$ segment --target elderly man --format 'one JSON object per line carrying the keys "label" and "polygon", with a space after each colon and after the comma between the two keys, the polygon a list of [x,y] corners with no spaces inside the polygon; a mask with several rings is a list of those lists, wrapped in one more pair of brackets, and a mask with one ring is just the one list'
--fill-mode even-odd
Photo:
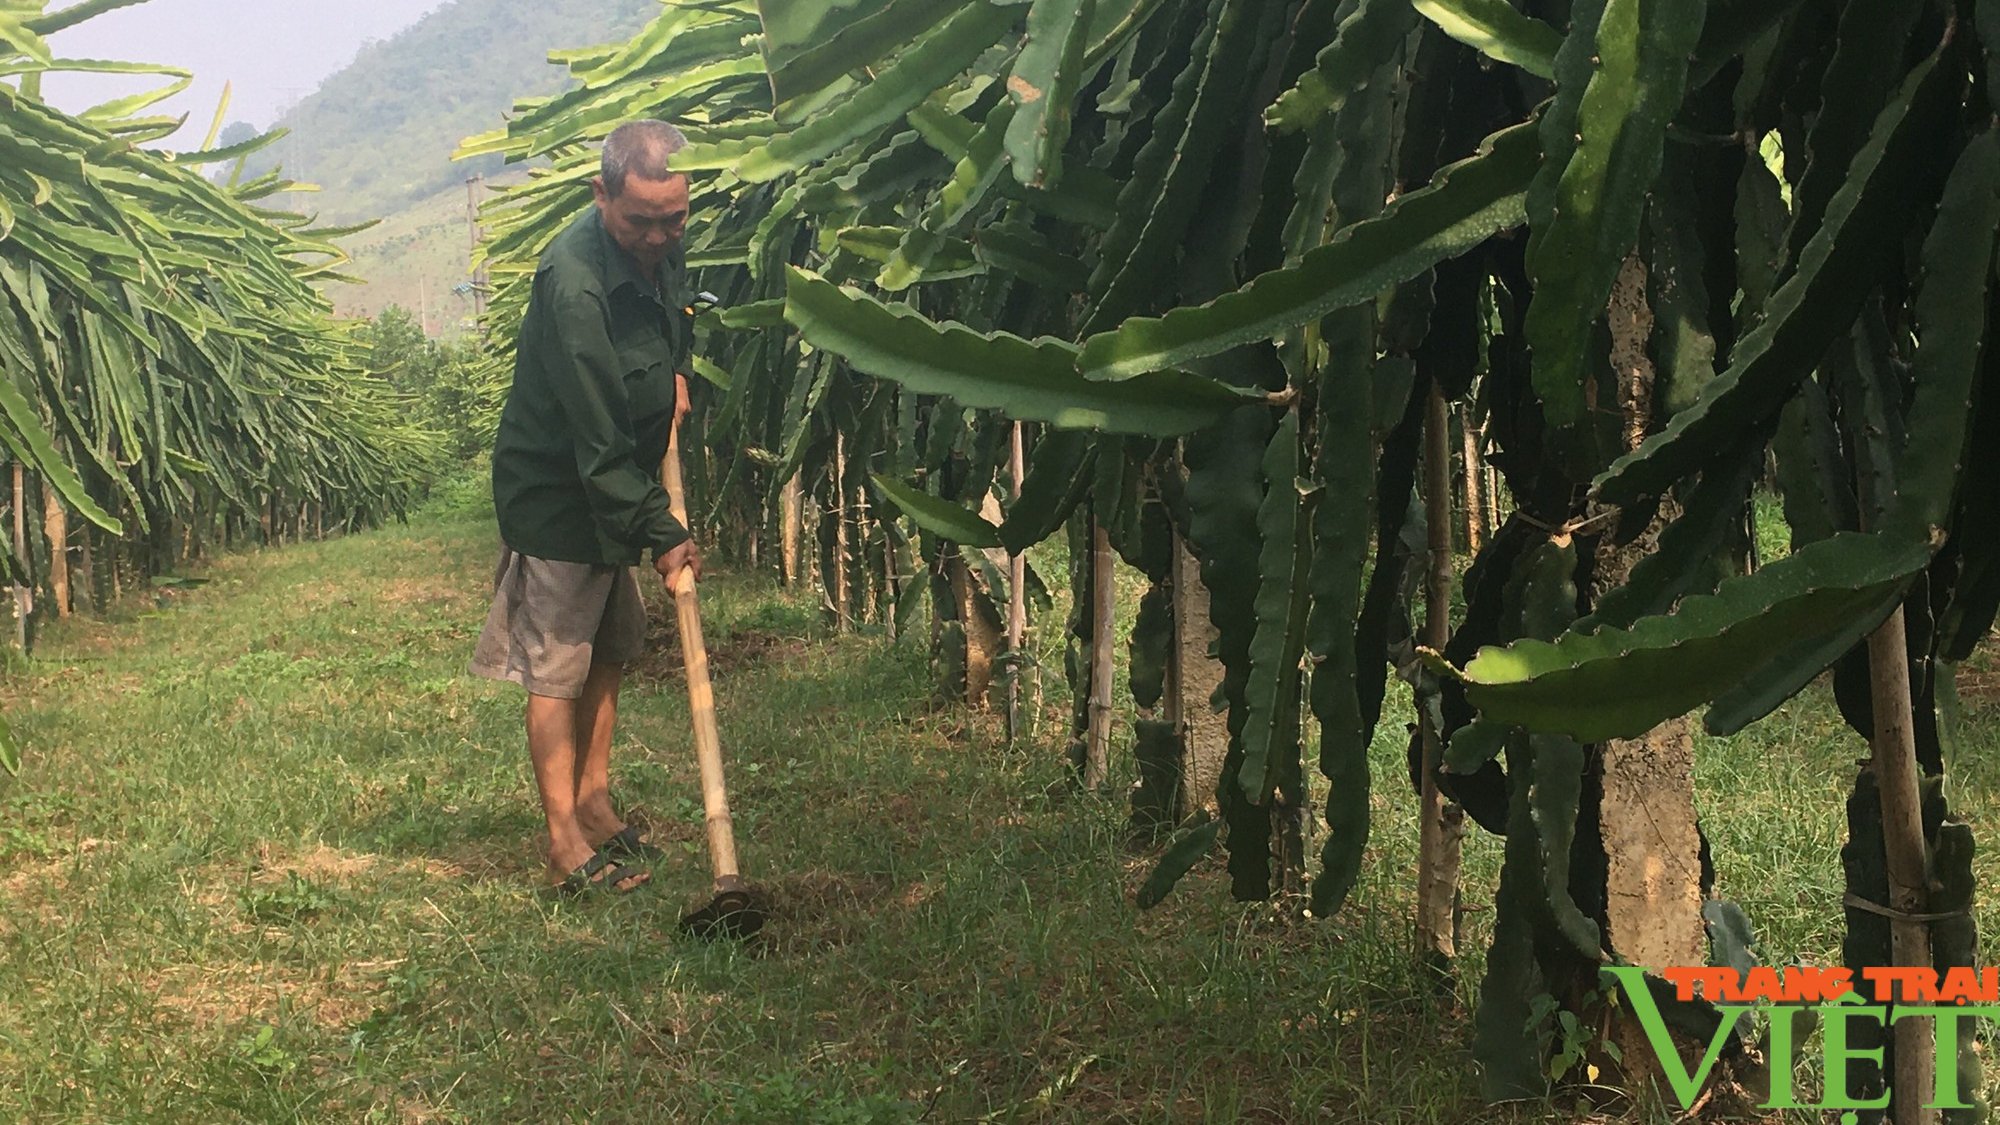
{"label": "elderly man", "polygon": [[472,672],[525,687],[527,740],[547,826],[547,862],[552,882],[569,894],[595,889],[631,891],[650,877],[629,862],[661,854],[618,816],[608,792],[610,751],[623,665],[642,653],[647,622],[635,569],[650,548],[653,568],[670,589],[682,566],[701,572],[691,534],[674,517],[658,476],[681,394],[675,379],[691,348],[691,323],[685,311],[682,240],[689,209],[688,180],[667,170],[668,157],[686,143],[677,128],[660,121],[635,121],[619,127],[605,143],[593,207],[556,237],[540,259],[517,345],[517,360],[493,455],[493,492],[503,545],[492,606],[474,654]]}

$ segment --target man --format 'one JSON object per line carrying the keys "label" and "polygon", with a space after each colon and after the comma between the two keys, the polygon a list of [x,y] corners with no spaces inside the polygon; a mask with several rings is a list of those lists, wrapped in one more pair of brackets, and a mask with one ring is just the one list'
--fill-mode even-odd
{"label": "man", "polygon": [[662,121],[637,121],[620,126],[604,144],[600,175],[593,183],[595,206],[557,236],[541,257],[517,344],[514,380],[503,411],[493,458],[493,491],[503,545],[492,606],[472,661],[473,673],[520,684],[527,690],[526,733],[547,828],[547,861],[551,878],[563,892],[637,889],[651,874],[625,862],[661,854],[618,816],[608,793],[609,758],[623,665],[642,653],[647,620],[635,569],[650,548],[655,572],[669,589],[683,566],[700,575],[700,559],[689,533],[673,516],[658,474],[681,396],[675,377],[691,348],[691,322],[685,311],[682,240],[689,209],[688,180],[667,170],[667,158],[686,143],[678,130]]}

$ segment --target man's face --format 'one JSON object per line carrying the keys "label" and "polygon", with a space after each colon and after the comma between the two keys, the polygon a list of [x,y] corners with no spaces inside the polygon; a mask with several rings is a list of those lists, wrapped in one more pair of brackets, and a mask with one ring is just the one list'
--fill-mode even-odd
{"label": "man's face", "polygon": [[595,200],[606,228],[617,245],[635,260],[645,272],[652,273],[682,241],[689,209],[689,191],[687,178],[679,174],[664,180],[650,180],[637,175],[628,175],[622,191],[614,197],[609,194],[601,177],[593,181]]}

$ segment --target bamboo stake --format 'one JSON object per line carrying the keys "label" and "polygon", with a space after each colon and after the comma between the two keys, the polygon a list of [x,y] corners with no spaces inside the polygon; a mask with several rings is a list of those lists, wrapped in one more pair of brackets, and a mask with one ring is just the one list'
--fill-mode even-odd
{"label": "bamboo stake", "polygon": [[870,554],[869,508],[865,483],[857,482],[854,492],[854,523],[858,557],[856,569],[862,581],[862,596],[861,619],[868,624],[875,624],[878,618],[877,605],[878,594]]}
{"label": "bamboo stake", "polygon": [[[1184,651],[1182,599],[1185,595],[1182,556],[1185,549],[1177,528],[1172,532],[1171,545],[1172,557],[1165,581],[1170,607],[1170,641],[1168,658],[1163,672],[1161,720],[1167,723],[1186,740],[1185,715],[1183,696],[1183,679],[1186,674]],[[1183,767],[1183,782],[1186,771]]]}
{"label": "bamboo stake", "polygon": [[888,639],[893,643],[898,638],[898,620],[901,601],[901,581],[897,564],[897,546],[890,521],[884,521],[882,525],[884,585],[887,604],[884,616]]}
{"label": "bamboo stake", "polygon": [[800,523],[797,553],[795,557],[797,584],[810,594],[822,593],[823,579],[820,558],[821,545],[819,533],[823,514],[816,498],[802,491],[798,507]]}
{"label": "bamboo stake", "polygon": [[[1902,915],[1921,915],[1927,910],[1926,846],[1921,813],[1905,616],[1901,605],[1868,638],[1874,730],[1870,768],[1874,771],[1880,799],[1891,909]],[[1896,1125],[1933,1125],[1937,1113],[1926,1105],[1934,1084],[1934,1027],[1929,1019],[1905,1018],[1894,1021],[1893,1113]],[[1900,966],[1931,967],[1932,961],[1928,923],[1903,917],[1891,917],[1892,962]],[[1906,992],[1897,996],[1899,1002],[1924,1003]]]}
{"label": "bamboo stake", "polygon": [[[1006,710],[1007,738],[1011,742],[1021,734],[1021,690],[1025,656],[1026,602],[1025,588],[1026,562],[1023,553],[1009,553],[1009,602],[1006,644],[1009,657]],[[1023,430],[1021,422],[1012,424],[1010,439],[1010,474],[1013,496],[1019,498],[1025,474]]]}
{"label": "bamboo stake", "polygon": [[[1436,784],[1441,761],[1441,736],[1425,713],[1420,718],[1423,765],[1421,782],[1417,928],[1420,954],[1446,962],[1455,955],[1454,905],[1457,897],[1461,862],[1462,810],[1446,800]],[[1441,388],[1434,382],[1430,386],[1424,448],[1425,501],[1427,513],[1429,555],[1425,578],[1424,645],[1441,652],[1449,637],[1452,541],[1449,433],[1449,413]]]}
{"label": "bamboo stake", "polygon": [[1097,790],[1107,782],[1112,705],[1112,682],[1114,671],[1114,616],[1116,604],[1114,557],[1107,532],[1102,524],[1093,519],[1092,582],[1092,632],[1089,716],[1083,783],[1087,790]]}
{"label": "bamboo stake", "polygon": [[[122,600],[121,551],[119,541],[100,532],[101,539],[105,548],[105,564],[108,574],[110,593],[109,604],[114,604]],[[121,508],[113,507],[113,514],[117,515]],[[114,493],[114,505],[118,501]]]}
{"label": "bamboo stake", "polygon": [[[24,466],[19,460],[12,465],[12,513],[14,553],[23,571],[27,571],[29,554],[26,536]],[[16,648],[25,653],[27,649],[27,621],[32,605],[32,594],[22,580],[28,575],[18,575],[12,587],[16,612],[15,629]]]}
{"label": "bamboo stake", "polygon": [[848,524],[844,486],[845,450],[844,435],[836,431],[833,458],[830,467],[832,494],[835,499],[835,530],[834,585],[833,596],[837,630],[843,633],[850,631],[852,624],[850,609],[851,592],[848,571],[849,553]]}

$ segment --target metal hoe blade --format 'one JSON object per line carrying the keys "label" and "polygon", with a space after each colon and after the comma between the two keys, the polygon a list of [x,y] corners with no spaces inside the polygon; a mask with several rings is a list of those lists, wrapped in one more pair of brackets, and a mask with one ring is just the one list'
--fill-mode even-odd
{"label": "metal hoe blade", "polygon": [[681,924],[684,931],[703,939],[745,940],[760,932],[767,919],[767,911],[748,888],[735,879],[717,883],[716,892],[708,903],[683,915]]}

